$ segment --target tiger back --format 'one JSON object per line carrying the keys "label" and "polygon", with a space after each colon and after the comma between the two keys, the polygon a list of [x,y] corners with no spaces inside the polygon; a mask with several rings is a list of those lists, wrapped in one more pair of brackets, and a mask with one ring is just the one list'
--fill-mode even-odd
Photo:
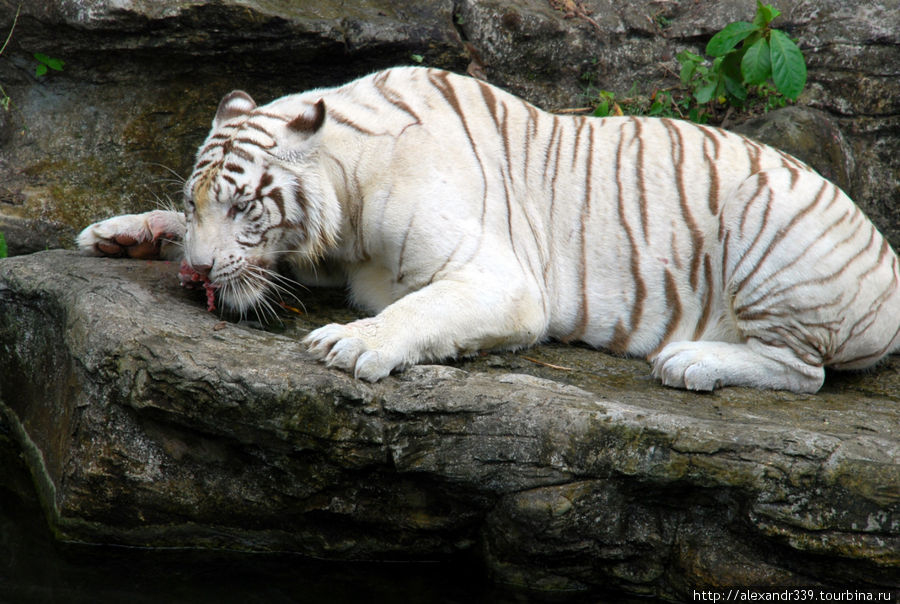
{"label": "tiger back", "polygon": [[[410,364],[445,359],[489,348],[520,348],[548,338],[581,341],[619,353],[648,357],[663,384],[700,390],[739,385],[813,392],[822,385],[825,365],[850,369],[870,365],[900,344],[900,291],[897,255],[843,191],[793,157],[739,135],[678,120],[636,117],[596,118],[551,115],[485,82],[433,69],[396,67],[336,88],[288,96],[259,108],[245,94],[224,99],[186,190],[185,255],[202,276],[218,286],[222,302],[243,311],[277,291],[259,275],[285,254],[306,270],[324,264],[339,269],[354,302],[374,315],[345,325],[326,325],[306,339],[313,356],[372,381]],[[98,224],[82,233],[82,248],[97,251],[99,242],[115,241],[115,230]]]}

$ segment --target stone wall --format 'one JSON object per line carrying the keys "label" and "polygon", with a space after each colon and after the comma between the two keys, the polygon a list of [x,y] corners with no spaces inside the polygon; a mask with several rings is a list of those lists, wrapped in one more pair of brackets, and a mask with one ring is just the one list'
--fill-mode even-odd
{"label": "stone wall", "polygon": [[[68,244],[73,231],[102,216],[181,202],[177,177],[188,174],[195,147],[203,139],[219,97],[234,88],[246,89],[261,101],[316,86],[336,84],[378,68],[421,60],[426,64],[462,71],[474,57],[486,78],[550,110],[582,106],[586,75],[598,86],[624,94],[634,86],[646,90],[673,85],[678,68],[674,56],[684,48],[700,51],[710,35],[732,20],[751,18],[755,7],[750,1],[585,1],[583,16],[569,16],[548,0],[431,0],[413,3],[379,0],[352,3],[352,10],[340,2],[293,3],[227,0],[216,4],[188,1],[31,0],[23,4],[10,44],[0,59],[0,83],[12,99],[12,111],[0,115],[0,230],[8,231],[14,252]],[[798,38],[809,63],[809,84],[800,104],[807,108],[800,119],[772,117],[775,126],[751,125],[745,130],[800,156],[846,189],[872,217],[896,248],[900,242],[900,152],[900,14],[894,1],[859,2],[782,0],[778,26]],[[65,60],[64,71],[35,77],[36,51]],[[0,31],[10,29],[18,1],[1,0]]]}

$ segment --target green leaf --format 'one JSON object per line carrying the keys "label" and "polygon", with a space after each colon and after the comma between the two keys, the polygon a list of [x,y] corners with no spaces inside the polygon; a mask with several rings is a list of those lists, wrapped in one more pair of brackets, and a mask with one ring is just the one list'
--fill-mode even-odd
{"label": "green leaf", "polygon": [[43,53],[34,53],[34,57],[39,63],[35,70],[35,74],[38,78],[44,75],[48,72],[48,69],[52,69],[56,71],[62,71],[65,63],[61,59],[53,58]]}
{"label": "green leaf", "polygon": [[758,30],[757,26],[752,23],[739,21],[730,24],[713,36],[707,45],[706,50],[707,54],[714,57],[719,57],[725,55],[736,47],[736,45],[753,33]]}
{"label": "green leaf", "polygon": [[682,50],[684,51],[679,52],[676,58],[680,63],[684,64],[688,62],[695,63],[699,63],[703,61],[703,57],[695,54],[687,50]]}
{"label": "green leaf", "polygon": [[420,54],[413,54],[412,53],[411,58],[414,62],[421,64],[424,60],[424,56]]}
{"label": "green leaf", "polygon": [[696,70],[696,63],[690,62],[683,63],[679,74],[682,85],[688,86]]}
{"label": "green leaf", "polygon": [[4,236],[2,232],[0,232],[0,259],[6,258],[8,255],[8,249],[6,241]]}
{"label": "green leaf", "polygon": [[[725,89],[729,95],[732,102],[731,104],[741,106],[747,97],[747,90],[743,82],[726,74],[724,77]],[[738,101],[737,103],[733,102],[736,100]]]}
{"label": "green leaf", "polygon": [[593,116],[598,117],[607,117],[609,114],[609,106],[610,104],[608,100],[604,100],[594,111]]}
{"label": "green leaf", "polygon": [[770,39],[770,53],[772,77],[776,87],[779,91],[791,100],[796,100],[805,86],[807,75],[805,60],[801,51],[789,37],[779,30],[771,30]]}
{"label": "green leaf", "polygon": [[768,5],[763,5],[760,0],[757,0],[757,12],[753,23],[761,29],[766,27],[777,17],[782,13],[770,4]]}
{"label": "green leaf", "polygon": [[740,69],[743,81],[749,85],[757,85],[762,83],[768,79],[772,74],[772,70],[769,45],[764,38],[760,38],[746,50],[740,65]]}
{"label": "green leaf", "polygon": [[719,78],[714,78],[707,81],[694,89],[694,97],[698,103],[703,104],[709,103],[714,97],[719,84]]}
{"label": "green leaf", "polygon": [[689,119],[693,122],[700,124],[704,124],[708,121],[709,117],[707,113],[701,112],[699,108],[695,107],[689,110]]}

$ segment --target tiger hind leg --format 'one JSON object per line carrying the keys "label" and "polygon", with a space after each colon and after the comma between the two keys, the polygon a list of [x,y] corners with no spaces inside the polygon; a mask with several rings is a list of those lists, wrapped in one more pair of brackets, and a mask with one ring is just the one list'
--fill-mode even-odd
{"label": "tiger hind leg", "polygon": [[726,384],[816,393],[824,381],[824,367],[850,368],[871,365],[900,342],[900,274],[897,257],[871,223],[841,190],[812,171],[783,167],[758,173],[747,179],[723,207],[720,226],[723,257],[723,300],[727,315],[721,321],[734,331],[726,336],[731,343],[716,341],[677,342],[666,345],[653,361],[655,374],[667,385],[706,391]]}
{"label": "tiger hind leg", "polygon": [[723,386],[743,386],[813,393],[819,390],[824,380],[824,368],[804,363],[789,348],[766,345],[756,339],[741,343],[731,343],[715,341],[684,341],[669,343],[653,360],[653,375],[667,386],[699,391],[710,391]]}

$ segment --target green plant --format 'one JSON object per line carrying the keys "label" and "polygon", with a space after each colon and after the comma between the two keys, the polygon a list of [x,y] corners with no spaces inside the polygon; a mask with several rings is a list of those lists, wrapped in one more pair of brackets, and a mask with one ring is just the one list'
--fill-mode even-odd
{"label": "green plant", "polygon": [[0,259],[6,258],[8,255],[8,249],[3,232],[0,230]]}
{"label": "green plant", "polygon": [[592,114],[597,117],[605,117],[617,115],[642,115],[662,117],[673,117],[684,118],[683,108],[685,103],[677,101],[670,91],[657,90],[648,95],[637,94],[634,86],[627,96],[619,97],[613,92],[605,90],[593,90],[588,93],[595,108]]}
{"label": "green plant", "polygon": [[[773,99],[777,94],[795,101],[805,86],[807,75],[805,60],[797,44],[783,32],[769,25],[781,13],[771,5],[764,5],[757,0],[757,11],[753,22],[732,22],[712,37],[706,47],[706,54],[712,57],[712,61],[685,50],[676,56],[681,65],[680,78],[683,85],[687,87],[698,105],[705,105],[715,100],[737,107],[745,107],[750,91],[765,102],[766,109],[784,104],[783,99]],[[697,118],[701,108],[697,108]]]}
{"label": "green plant", "polygon": [[49,57],[48,55],[41,53],[35,53],[34,58],[39,62],[35,70],[35,76],[40,77],[46,74],[49,68],[56,71],[63,71],[64,61],[56,58]]}
{"label": "green plant", "polygon": [[805,61],[801,51],[787,35],[769,25],[781,13],[771,5],[764,5],[757,0],[757,11],[753,22],[733,22],[713,36],[706,48],[707,58],[684,50],[676,56],[681,66],[680,74],[681,86],[655,90],[649,96],[637,93],[637,84],[623,96],[594,86],[595,73],[589,72],[582,75],[585,87],[584,95],[594,108],[593,114],[600,117],[628,114],[686,118],[699,123],[712,121],[725,123],[736,108],[746,113],[763,112],[785,106],[789,100],[796,100],[805,86],[807,75]]}

